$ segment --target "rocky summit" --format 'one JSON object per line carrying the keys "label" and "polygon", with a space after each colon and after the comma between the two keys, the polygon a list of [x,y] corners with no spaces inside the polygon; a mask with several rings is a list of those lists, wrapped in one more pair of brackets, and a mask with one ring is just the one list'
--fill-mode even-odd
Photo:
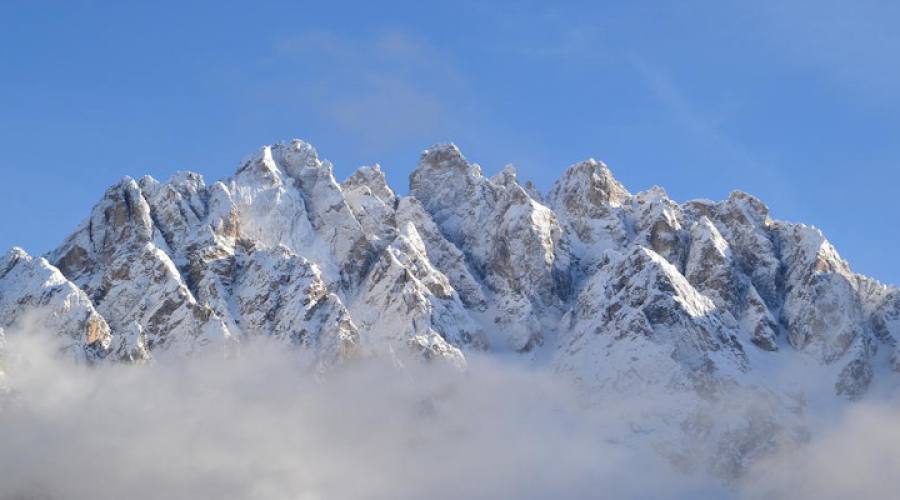
{"label": "rocky summit", "polygon": [[[712,446],[709,466],[727,478],[739,473],[744,463],[795,431],[790,425],[815,395],[841,404],[894,388],[899,379],[900,290],[854,273],[817,228],[772,219],[764,203],[750,195],[734,191],[727,200],[675,202],[660,187],[632,195],[603,163],[592,159],[570,166],[546,194],[519,180],[512,166],[489,178],[451,143],[425,149],[404,197],[393,192],[379,166],[362,167],[341,183],[311,145],[295,140],[266,147],[242,163],[233,176],[208,185],[198,173],[181,172],[168,181],[125,178],[107,190],[83,223],[56,249],[39,258],[15,247],[0,259],[0,332],[35,326],[58,335],[62,351],[86,362],[136,363],[209,351],[236,352],[249,338],[266,337],[311,354],[319,371],[363,357],[417,359],[464,368],[472,356],[501,356],[571,377],[597,405],[617,394],[658,391],[682,401],[663,419],[682,430],[665,443],[675,462],[684,447]],[[732,404],[736,416],[704,421],[694,409],[734,400],[746,390],[760,397]],[[815,376],[792,377],[797,371]]]}

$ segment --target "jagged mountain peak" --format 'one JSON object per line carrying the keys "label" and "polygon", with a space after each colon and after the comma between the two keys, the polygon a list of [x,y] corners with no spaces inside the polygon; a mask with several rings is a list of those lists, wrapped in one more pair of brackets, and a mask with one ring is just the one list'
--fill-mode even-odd
{"label": "jagged mountain peak", "polygon": [[729,195],[728,202],[742,207],[746,209],[751,213],[755,215],[757,220],[762,221],[768,218],[769,210],[768,206],[755,196],[739,190],[733,190]]}
{"label": "jagged mountain peak", "polygon": [[498,185],[509,186],[517,184],[517,171],[514,165],[507,163],[501,171],[491,178],[492,182]]}
{"label": "jagged mountain peak", "polygon": [[264,147],[275,161],[280,165],[284,166],[289,170],[307,167],[318,168],[323,167],[330,168],[330,163],[321,161],[317,151],[312,145],[301,139],[291,139],[293,140],[280,142]]}
{"label": "jagged mountain peak", "polygon": [[8,250],[3,259],[5,266],[10,266],[20,259],[28,258],[29,256],[27,252],[23,248],[15,246]]}
{"label": "jagged mountain peak", "polygon": [[233,176],[207,185],[200,174],[179,171],[167,181],[126,178],[107,189],[84,223],[44,260],[29,260],[21,248],[9,252],[3,262],[25,261],[47,280],[0,278],[0,301],[10,305],[1,329],[38,306],[45,287],[84,305],[85,314],[108,326],[110,348],[91,351],[96,356],[135,360],[207,349],[228,349],[249,337],[266,334],[320,354],[326,366],[366,353],[442,358],[461,366],[468,351],[509,352],[565,370],[600,370],[579,378],[597,381],[629,371],[618,364],[592,369],[596,356],[617,356],[616,338],[627,339],[629,356],[641,357],[640,348],[667,358],[668,376],[686,380],[744,380],[772,351],[792,353],[830,368],[843,396],[856,397],[894,374],[895,358],[877,354],[896,350],[900,316],[896,290],[855,274],[818,229],[771,219],[764,202],[737,190],[723,201],[694,200],[680,205],[658,187],[632,195],[602,162],[590,159],[566,168],[544,200],[530,184],[521,185],[512,165],[489,178],[452,143],[426,148],[410,178],[410,195],[397,196],[379,165],[361,167],[339,184],[330,165],[305,141],[295,140],[266,146],[243,162]]}
{"label": "jagged mountain peak", "polygon": [[360,167],[349,177],[345,181],[340,184],[344,190],[366,187],[370,193],[384,203],[392,205],[396,203],[397,197],[394,192],[387,183],[384,173],[381,168],[377,163],[371,166],[364,166]]}
{"label": "jagged mountain peak", "polygon": [[[855,400],[896,387],[900,362],[900,290],[856,274],[817,228],[772,219],[763,201],[736,190],[726,200],[675,202],[659,186],[632,195],[602,162],[590,159],[566,168],[545,198],[529,183],[522,184],[511,164],[489,178],[452,143],[426,148],[410,178],[409,195],[397,196],[379,165],[362,166],[339,184],[330,165],[304,140],[267,145],[242,162],[233,176],[207,184],[200,174],[180,171],[164,182],[126,177],[106,190],[83,223],[44,259],[14,247],[0,261],[0,329],[5,335],[27,323],[57,333],[62,351],[91,362],[135,362],[214,351],[232,355],[249,339],[263,336],[312,354],[314,370],[324,370],[370,356],[445,363],[463,370],[472,355],[502,356],[569,376],[587,393],[586,402],[619,394],[665,394],[694,409],[745,392],[765,395],[766,415],[736,413],[714,423],[693,421],[691,411],[676,410],[658,417],[668,425],[704,430],[704,442],[740,435],[741,449],[718,448],[729,473],[769,442],[784,416],[796,414],[797,396]],[[782,377],[785,364],[815,371],[815,387],[798,388]]]}
{"label": "jagged mountain peak", "polygon": [[586,201],[593,207],[616,206],[620,205],[630,198],[630,194],[624,186],[616,180],[611,171],[605,163],[591,158],[569,167],[556,182],[550,192],[550,198],[557,206],[565,206],[571,210],[579,210]]}
{"label": "jagged mountain peak", "polygon": [[60,348],[70,356],[90,361],[104,357],[112,350],[114,340],[107,322],[95,309],[91,301],[83,291],[66,279],[59,270],[42,257],[33,257],[17,246],[8,252],[0,263],[0,329],[19,328],[23,327],[57,334],[60,340]]}
{"label": "jagged mountain peak", "polygon": [[453,143],[438,143],[426,149],[421,153],[419,164],[421,166],[425,165],[442,168],[455,168],[464,170],[468,170],[469,163],[466,159],[457,145]]}

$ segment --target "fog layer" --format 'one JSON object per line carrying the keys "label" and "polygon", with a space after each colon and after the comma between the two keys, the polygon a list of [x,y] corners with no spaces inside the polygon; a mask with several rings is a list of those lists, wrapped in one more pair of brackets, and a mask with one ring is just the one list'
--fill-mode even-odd
{"label": "fog layer", "polygon": [[262,499],[717,498],[742,496],[752,498],[886,497],[900,488],[900,419],[895,407],[861,407],[807,446],[759,463],[746,484],[725,486],[715,480],[677,471],[645,439],[622,431],[636,401],[587,408],[575,387],[548,373],[475,357],[465,373],[432,365],[397,366],[370,360],[317,376],[296,353],[262,343],[246,347],[238,358],[202,357],[143,365],[78,365],[56,356],[41,335],[10,335],[2,366],[7,388],[0,411],[0,498],[93,499]]}

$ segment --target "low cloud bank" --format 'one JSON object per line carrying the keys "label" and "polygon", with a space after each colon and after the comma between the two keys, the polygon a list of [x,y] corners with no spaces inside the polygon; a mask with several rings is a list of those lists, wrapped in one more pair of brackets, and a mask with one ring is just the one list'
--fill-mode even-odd
{"label": "low cloud bank", "polygon": [[10,342],[6,371],[15,395],[0,413],[0,498],[97,499],[316,499],[599,498],[693,496],[703,486],[681,478],[652,452],[629,447],[627,441],[615,442],[597,430],[604,429],[603,412],[587,411],[572,388],[548,375],[476,359],[465,374],[433,366],[400,368],[372,362],[315,377],[295,355],[262,343],[244,351],[239,360],[205,357],[140,366],[80,366],[48,353],[40,336],[22,336]]}
{"label": "low cloud bank", "polygon": [[637,402],[587,407],[576,389],[553,375],[487,359],[473,359],[466,374],[433,366],[398,367],[374,362],[362,363],[321,376],[312,375],[299,355],[262,342],[252,346],[235,360],[211,356],[139,366],[110,365],[82,366],[54,356],[41,335],[11,335],[3,365],[11,391],[0,399],[0,499],[356,499],[729,498],[819,498],[857,496],[882,499],[899,490],[900,418],[896,407],[859,407],[836,427],[804,447],[759,463],[744,486],[726,486],[710,478],[687,476],[669,465],[647,442],[620,431]]}
{"label": "low cloud bank", "polygon": [[857,498],[862,499],[895,499],[900,495],[900,403],[895,402],[863,402],[849,408],[836,422],[817,429],[811,442],[804,446],[784,452],[756,464],[743,480],[742,495],[746,499],[782,498],[820,500]]}

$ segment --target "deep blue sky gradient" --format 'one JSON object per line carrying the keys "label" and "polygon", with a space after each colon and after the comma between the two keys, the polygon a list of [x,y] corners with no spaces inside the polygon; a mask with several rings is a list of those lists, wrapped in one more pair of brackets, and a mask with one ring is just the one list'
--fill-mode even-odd
{"label": "deep blue sky gradient", "polygon": [[728,2],[377,2],[56,2],[12,0],[0,3],[0,247],[20,246],[39,254],[58,244],[89,212],[106,187],[125,175],[167,178],[178,169],[196,170],[212,180],[231,174],[242,159],[262,145],[298,136],[312,142],[343,178],[359,165],[380,162],[394,187],[403,192],[420,151],[434,142],[454,141],[490,175],[509,163],[546,191],[567,165],[592,156],[606,162],[633,193],[660,184],[678,201],[696,198],[724,199],[735,188],[762,197],[776,218],[805,222],[822,228],[855,270],[900,285],[898,175],[900,156],[900,4],[893,2]]}

